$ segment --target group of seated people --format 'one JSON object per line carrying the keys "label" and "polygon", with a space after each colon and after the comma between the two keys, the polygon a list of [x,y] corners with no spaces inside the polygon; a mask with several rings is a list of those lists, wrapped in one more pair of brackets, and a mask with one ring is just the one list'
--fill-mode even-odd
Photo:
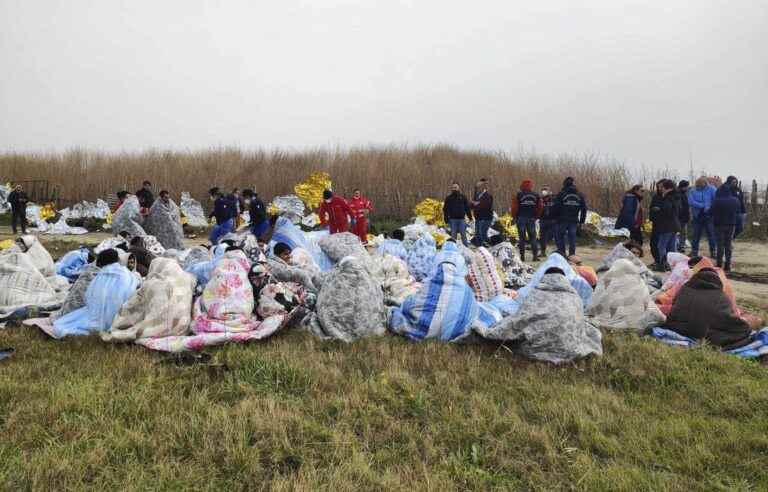
{"label": "group of seated people", "polygon": [[[508,342],[513,349],[533,359],[559,363],[590,355],[602,355],[601,329],[621,329],[645,332],[658,327],[729,350],[753,342],[755,322],[737,308],[730,284],[721,271],[705,258],[672,257],[673,272],[666,280],[650,271],[641,260],[642,248],[631,242],[617,245],[597,270],[583,264],[580,258],[553,253],[536,271],[523,263],[510,242],[501,233],[491,237],[490,246],[471,249],[449,240],[439,248],[431,233],[395,230],[377,247],[366,248],[352,233],[304,232],[284,217],[271,220],[266,244],[248,232],[227,234],[216,245],[165,251],[157,248],[151,236],[125,234],[94,250],[82,247],[63,256],[56,264],[35,237],[23,236],[17,247],[0,255],[0,289],[12,274],[16,283],[22,270],[38,283],[49,285],[48,304],[57,307],[48,318],[32,320],[54,338],[95,333],[108,342],[134,342],[154,350],[173,351],[198,350],[207,346],[261,339],[290,324],[298,324],[319,337],[351,341],[388,331],[415,340],[467,341],[476,338]],[[0,294],[0,315],[19,308],[21,298]],[[69,288],[56,290],[63,277],[69,280]]]}

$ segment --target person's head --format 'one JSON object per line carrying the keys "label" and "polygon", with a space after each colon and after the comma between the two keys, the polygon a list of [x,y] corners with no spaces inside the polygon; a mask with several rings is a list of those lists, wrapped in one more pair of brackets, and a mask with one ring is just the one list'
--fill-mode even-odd
{"label": "person's head", "polygon": [[97,255],[96,262],[97,267],[102,268],[106,266],[114,263],[118,263],[119,259],[118,252],[114,249],[110,248],[102,251]]}
{"label": "person's head", "polygon": [[451,191],[456,193],[460,192],[460,186],[458,182],[453,182],[451,185]]}
{"label": "person's head", "polygon": [[567,177],[563,182],[563,188],[571,188],[575,186],[575,179],[572,177]]}
{"label": "person's head", "polygon": [[489,242],[490,246],[495,246],[504,242],[506,239],[505,235],[503,233],[499,233],[489,237]]}
{"label": "person's head", "polygon": [[124,190],[122,191],[117,192],[116,197],[117,195],[118,200],[123,201],[128,196],[128,192]]}
{"label": "person's head", "polygon": [[405,238],[405,232],[401,229],[395,229],[391,234],[391,238],[399,241],[403,241]]}
{"label": "person's head", "polygon": [[145,247],[145,243],[143,237],[139,236],[135,236],[137,237],[133,237],[130,241],[130,247],[133,248],[144,249]]}
{"label": "person's head", "polygon": [[661,186],[662,194],[665,195],[669,194],[671,192],[675,191],[676,187],[674,182],[673,181],[669,179],[664,179]]}
{"label": "person's head", "polygon": [[281,242],[276,244],[275,245],[273,251],[274,251],[274,255],[286,262],[290,261],[292,250],[287,244]]}
{"label": "person's head", "polygon": [[481,178],[478,182],[476,187],[479,192],[484,192],[488,190],[488,180],[485,178]]}
{"label": "person's head", "polygon": [[130,233],[126,231],[121,231],[118,235],[126,241],[130,239]]}
{"label": "person's head", "polygon": [[733,176],[728,176],[728,177],[725,184],[730,188],[736,191],[739,187],[739,182],[737,177]]}
{"label": "person's head", "polygon": [[14,188],[17,192],[19,192],[23,191],[23,186],[20,184],[16,184]]}
{"label": "person's head", "polygon": [[533,182],[530,180],[523,180],[520,187],[521,190],[527,192],[532,191],[533,187]]}
{"label": "person's head", "polygon": [[130,271],[135,271],[137,262],[136,258],[134,254],[129,254],[127,261],[126,266]]}
{"label": "person's head", "polygon": [[643,193],[643,186],[639,184],[635,184],[628,192],[637,196],[641,196]]}
{"label": "person's head", "polygon": [[548,275],[553,274],[565,276],[565,274],[563,270],[557,267],[550,267],[545,271],[545,275]]}
{"label": "person's head", "polygon": [[92,263],[96,260],[96,256],[91,248],[87,248],[87,261],[88,263]]}
{"label": "person's head", "polygon": [[149,181],[145,180],[142,184],[142,188],[146,190],[151,190],[152,186],[152,183]]}
{"label": "person's head", "polygon": [[695,256],[688,259],[688,266],[691,268],[695,267],[698,263],[702,261],[703,257],[699,256]]}
{"label": "person's head", "polygon": [[551,195],[551,190],[549,185],[543,185],[541,188],[541,195],[542,197],[546,197]]}
{"label": "person's head", "polygon": [[251,189],[245,189],[242,191],[242,195],[245,199],[249,199],[253,197],[254,195],[254,191]]}
{"label": "person's head", "polygon": [[169,192],[166,190],[161,190],[159,194],[159,197],[161,201],[167,204],[170,202]]}
{"label": "person's head", "polygon": [[212,200],[218,198],[222,195],[220,189],[217,187],[213,187],[209,189],[209,195]]}
{"label": "person's head", "polygon": [[240,196],[240,192],[239,188],[234,188],[232,191],[232,195],[236,197],[238,197]]}
{"label": "person's head", "polygon": [[323,191],[323,198],[326,202],[330,201],[333,197],[333,193],[331,190],[327,189]]}
{"label": "person's head", "polygon": [[636,258],[642,258],[644,254],[642,248],[639,244],[634,241],[630,241],[623,243],[623,246],[633,254]]}
{"label": "person's head", "polygon": [[709,181],[707,177],[705,176],[700,176],[700,177],[696,179],[695,184],[696,188],[701,189],[705,188],[709,185]]}
{"label": "person's head", "polygon": [[718,188],[716,192],[716,197],[729,197],[733,196],[733,188],[731,188],[726,182],[726,184]]}
{"label": "person's head", "polygon": [[361,196],[361,192],[359,189],[355,189],[354,191],[353,189],[353,195],[352,195],[354,199],[359,199]]}
{"label": "person's head", "polygon": [[569,255],[567,259],[568,261],[571,265],[580,266],[582,265],[582,259],[577,255]]}
{"label": "person's head", "polygon": [[685,180],[681,180],[678,184],[678,190],[683,193],[687,192],[690,186],[690,185],[689,181]]}
{"label": "person's head", "polygon": [[657,194],[660,195],[662,194],[662,187],[664,180],[662,179],[655,183],[655,189]]}

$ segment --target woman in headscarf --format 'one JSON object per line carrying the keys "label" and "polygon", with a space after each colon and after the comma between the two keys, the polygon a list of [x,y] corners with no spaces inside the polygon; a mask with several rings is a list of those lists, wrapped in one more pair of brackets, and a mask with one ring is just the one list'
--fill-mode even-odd
{"label": "woman in headscarf", "polygon": [[130,246],[128,249],[128,253],[133,256],[136,264],[135,271],[139,273],[143,277],[147,276],[152,262],[156,257],[149,251],[145,248],[145,242],[143,237],[133,237],[130,242]]}

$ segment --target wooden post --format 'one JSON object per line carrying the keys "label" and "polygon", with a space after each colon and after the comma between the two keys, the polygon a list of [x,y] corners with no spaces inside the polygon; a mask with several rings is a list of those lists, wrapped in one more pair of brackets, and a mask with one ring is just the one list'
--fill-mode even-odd
{"label": "wooden post", "polygon": [[753,215],[754,214],[756,214],[758,210],[758,188],[757,181],[753,179],[752,184],[751,207]]}

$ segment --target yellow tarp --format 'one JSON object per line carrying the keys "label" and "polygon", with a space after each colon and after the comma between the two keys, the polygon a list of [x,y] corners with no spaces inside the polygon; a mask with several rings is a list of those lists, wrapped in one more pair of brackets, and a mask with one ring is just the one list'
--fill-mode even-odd
{"label": "yellow tarp", "polygon": [[303,182],[295,185],[294,192],[304,203],[311,211],[319,207],[323,199],[323,191],[332,187],[332,182],[328,173],[322,172],[314,172]]}
{"label": "yellow tarp", "polygon": [[43,221],[56,216],[56,211],[52,203],[47,203],[42,207],[40,209],[40,217]]}
{"label": "yellow tarp", "polygon": [[13,246],[14,245],[14,241],[9,239],[10,240],[4,240],[0,241],[0,250],[4,250],[9,248]]}
{"label": "yellow tarp", "polygon": [[444,227],[446,226],[443,213],[443,202],[431,198],[427,198],[419,203],[414,207],[413,211],[416,216],[421,218],[428,224],[440,227]]}

